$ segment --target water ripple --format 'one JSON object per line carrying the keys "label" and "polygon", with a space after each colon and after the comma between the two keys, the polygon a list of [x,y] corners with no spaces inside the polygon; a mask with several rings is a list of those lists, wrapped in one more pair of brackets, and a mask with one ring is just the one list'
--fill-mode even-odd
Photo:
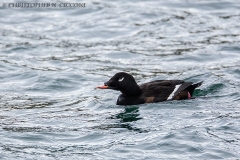
{"label": "water ripple", "polygon": [[[47,8],[0,8],[0,26],[0,133],[2,137],[0,143],[0,157],[4,159],[36,159],[36,156],[47,159],[164,159],[238,159],[240,146],[239,126],[240,76],[240,58],[239,54],[240,34],[240,3],[233,0],[194,1],[194,2],[178,0],[169,2],[152,0],[147,2],[142,0],[128,1],[116,0],[118,1],[97,1],[81,2],[87,4],[85,8]],[[119,106],[115,105],[119,92],[108,90],[98,90],[94,88],[104,83],[114,74],[120,71],[124,71],[133,75],[139,84],[158,79],[181,79],[195,82],[204,81],[202,86],[194,91],[194,99],[133,106]]]}

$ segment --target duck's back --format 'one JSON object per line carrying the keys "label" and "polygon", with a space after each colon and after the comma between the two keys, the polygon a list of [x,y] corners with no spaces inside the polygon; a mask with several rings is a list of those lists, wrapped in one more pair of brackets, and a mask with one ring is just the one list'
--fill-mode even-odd
{"label": "duck's back", "polygon": [[127,96],[123,94],[122,94],[118,97],[117,104],[120,105],[133,105],[147,103],[152,103],[165,101],[170,100],[177,100],[188,99],[192,97],[193,92],[195,88],[200,86],[203,83],[201,82],[194,84],[191,82],[185,82],[181,80],[158,80],[146,83],[140,85],[141,93],[140,95],[131,96]]}
{"label": "duck's back", "polygon": [[[155,81],[154,81],[142,84],[140,87],[142,91],[141,98],[145,99],[145,103],[162,102],[160,101],[172,100],[182,91],[191,85],[192,85],[192,82],[185,82],[181,80],[157,80]],[[186,92],[184,96],[183,99],[186,98],[186,97],[188,93]]]}

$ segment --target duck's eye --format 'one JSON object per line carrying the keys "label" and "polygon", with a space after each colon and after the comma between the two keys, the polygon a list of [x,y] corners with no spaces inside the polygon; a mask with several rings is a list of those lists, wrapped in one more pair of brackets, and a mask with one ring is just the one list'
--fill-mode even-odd
{"label": "duck's eye", "polygon": [[121,82],[124,80],[124,77],[120,78],[119,77],[118,81]]}

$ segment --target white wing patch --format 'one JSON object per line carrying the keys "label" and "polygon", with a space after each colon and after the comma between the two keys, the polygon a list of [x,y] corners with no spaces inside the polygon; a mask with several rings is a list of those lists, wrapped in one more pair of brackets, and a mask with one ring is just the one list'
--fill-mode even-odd
{"label": "white wing patch", "polygon": [[122,78],[117,81],[121,82],[125,79],[124,78],[123,76]]}
{"label": "white wing patch", "polygon": [[167,100],[171,100],[173,97],[175,93],[182,84],[178,84],[180,85],[176,85],[174,90],[173,91],[169,96],[167,99]]}

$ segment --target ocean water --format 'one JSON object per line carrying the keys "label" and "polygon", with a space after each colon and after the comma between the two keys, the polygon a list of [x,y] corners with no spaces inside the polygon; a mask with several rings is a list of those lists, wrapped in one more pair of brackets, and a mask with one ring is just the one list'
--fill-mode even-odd
{"label": "ocean water", "polygon": [[[0,135],[0,159],[139,159],[240,159],[240,1],[232,0],[199,0],[195,1],[177,0],[168,1],[160,0],[152,0],[148,1],[140,0],[129,1],[121,0],[112,1],[108,0],[93,0],[91,1],[74,1],[78,3],[86,3],[85,7],[73,8],[69,7],[55,8],[12,8],[3,7],[4,1],[0,3]],[[159,79],[179,79],[195,82],[204,81],[202,86],[194,92],[195,99],[128,106],[119,106],[115,105],[119,92],[111,90],[100,90],[94,88],[104,83],[116,73],[121,71],[127,72],[133,75],[139,84]],[[73,3],[67,0],[59,1],[55,0],[50,3]],[[21,2],[11,0],[5,3],[14,3]]]}

